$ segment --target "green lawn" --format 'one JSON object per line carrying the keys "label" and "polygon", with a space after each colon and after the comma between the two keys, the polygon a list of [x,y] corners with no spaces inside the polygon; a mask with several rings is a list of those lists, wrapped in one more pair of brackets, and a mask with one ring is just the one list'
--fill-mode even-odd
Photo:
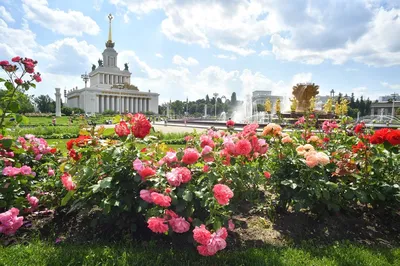
{"label": "green lawn", "polygon": [[15,245],[8,247],[0,247],[0,265],[102,265],[228,265],[304,265],[326,266],[331,265],[346,265],[350,266],[359,265],[383,266],[388,265],[400,265],[400,248],[388,249],[369,248],[350,244],[338,244],[326,247],[319,247],[307,245],[299,247],[279,247],[267,245],[262,248],[257,248],[223,251],[212,257],[203,257],[197,254],[193,248],[189,247],[185,249],[157,247],[156,243],[147,243],[146,247],[129,244],[87,244],[83,245],[71,244],[63,244],[57,245],[39,241],[35,241],[27,245]]}
{"label": "green lawn", "polygon": [[[70,139],[46,139],[46,140],[50,146],[53,146],[60,150],[61,152],[66,154],[67,153],[66,144],[69,140]],[[168,147],[172,148],[176,150],[176,149],[184,147],[184,145],[181,145],[169,144]],[[144,145],[139,145],[139,147],[140,149],[146,146]],[[115,129],[111,129],[112,131],[113,134],[114,130]],[[110,136],[111,133],[109,132],[108,132]],[[108,130],[109,130],[109,129],[105,129]],[[107,135],[106,133],[105,135]]]}
{"label": "green lawn", "polygon": [[[29,121],[26,125],[51,125],[53,117],[51,116],[49,117],[28,117]],[[87,120],[91,120],[99,124],[104,124],[105,120],[113,120],[113,116],[99,116],[97,117],[90,118]],[[56,124],[59,125],[69,125],[69,117],[67,116],[63,116],[61,117],[56,117]],[[80,119],[79,117],[75,117],[74,119],[73,117],[73,121],[72,125],[80,125]]]}

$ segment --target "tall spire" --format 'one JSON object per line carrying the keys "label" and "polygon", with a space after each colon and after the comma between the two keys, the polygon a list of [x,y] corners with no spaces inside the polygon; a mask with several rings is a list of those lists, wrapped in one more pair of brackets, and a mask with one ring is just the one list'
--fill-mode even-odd
{"label": "tall spire", "polygon": [[106,43],[106,47],[109,48],[113,48],[115,43],[112,42],[112,29],[111,24],[113,17],[111,13],[108,16],[109,22],[109,26],[108,41]]}

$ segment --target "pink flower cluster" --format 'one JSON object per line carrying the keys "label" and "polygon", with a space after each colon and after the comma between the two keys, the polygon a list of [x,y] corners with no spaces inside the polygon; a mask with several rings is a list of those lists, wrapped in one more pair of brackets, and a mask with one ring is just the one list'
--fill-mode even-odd
{"label": "pink flower cluster", "polygon": [[323,122],[322,126],[322,130],[327,134],[331,133],[334,130],[332,129],[338,128],[338,123],[337,125],[336,121],[332,120],[332,121],[327,120]]}
{"label": "pink flower cluster", "polygon": [[[36,67],[37,61],[34,60],[29,58],[22,58],[18,56],[12,58],[12,62],[17,63],[24,68],[27,73],[32,74],[31,77],[33,81],[34,79],[37,83],[42,81],[41,76],[39,72],[35,73],[34,74],[34,70],[35,65]],[[10,64],[8,60],[3,60],[1,61],[0,62],[0,67],[2,67],[5,71],[9,72],[13,72],[17,70],[17,65]],[[20,78],[22,77],[18,77],[14,80],[17,85],[21,85],[25,82]]]}
{"label": "pink flower cluster", "polygon": [[200,255],[205,256],[211,256],[215,254],[219,251],[224,249],[226,246],[226,239],[228,235],[227,229],[223,227],[216,231],[215,233],[211,234],[211,232],[206,229],[205,225],[201,225],[200,227],[196,227],[193,231],[193,237],[196,242],[200,244],[197,248]]}
{"label": "pink flower cluster", "polygon": [[31,212],[37,209],[39,204],[39,200],[38,198],[34,196],[30,196],[30,194],[27,194],[26,200],[27,199],[30,205],[30,208],[25,211],[30,212]]}
{"label": "pink flower cluster", "polygon": [[23,224],[23,218],[22,216],[18,217],[19,211],[17,208],[12,208],[6,212],[0,213],[0,233],[2,233],[6,235],[13,235]]}
{"label": "pink flower cluster", "polygon": [[14,177],[18,175],[22,175],[25,176],[33,174],[31,167],[25,165],[19,168],[17,167],[8,166],[3,169],[2,173],[6,176]]}
{"label": "pink flower cluster", "polygon": [[26,137],[25,138],[21,137],[18,137],[17,141],[18,141],[22,148],[23,149],[28,152],[28,151],[32,151],[33,152],[35,156],[35,160],[39,160],[46,154],[53,153],[53,155],[56,151],[56,149],[49,146],[47,142],[42,138],[36,138],[34,135],[28,134],[24,136]]}
{"label": "pink flower cluster", "polygon": [[165,233],[169,230],[168,224],[175,233],[184,233],[190,230],[190,224],[186,220],[184,217],[180,217],[174,212],[170,210],[166,210],[165,212],[165,216],[163,218],[157,217],[152,217],[148,219],[148,228],[154,232],[155,233]]}

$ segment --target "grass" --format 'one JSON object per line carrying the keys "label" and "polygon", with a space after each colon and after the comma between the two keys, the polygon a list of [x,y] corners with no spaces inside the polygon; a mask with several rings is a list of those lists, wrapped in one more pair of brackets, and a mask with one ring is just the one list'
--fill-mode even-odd
{"label": "grass", "polygon": [[153,242],[147,243],[147,248],[136,244],[87,244],[83,245],[73,244],[63,244],[57,245],[40,241],[34,241],[27,245],[20,244],[7,247],[0,247],[0,265],[109,265],[226,265],[321,265],[325,266],[332,265],[369,265],[373,266],[400,265],[400,248],[369,248],[357,245],[346,243],[323,247],[308,245],[297,247],[279,247],[267,245],[265,247],[222,251],[212,257],[202,257],[191,247],[184,249],[162,248]]}
{"label": "grass", "polygon": [[[29,121],[26,125],[52,125],[52,121],[53,117],[51,116],[49,117],[28,117]],[[105,120],[113,120],[113,116],[102,116],[102,115],[95,117],[87,119],[95,122],[98,124],[104,124]],[[56,124],[59,125],[69,125],[69,116],[64,116],[60,117],[56,117]],[[74,117],[72,125],[79,125],[80,123],[80,118],[78,117]]]}
{"label": "grass", "polygon": [[[67,153],[66,144],[70,139],[46,139],[46,140],[50,146],[55,147],[59,150],[64,154],[66,154]],[[182,148],[186,145],[177,145],[171,144],[167,146],[170,148],[176,149],[175,150],[179,148]],[[145,145],[141,144],[137,146],[141,149],[145,147]],[[112,130],[114,130],[113,128]]]}

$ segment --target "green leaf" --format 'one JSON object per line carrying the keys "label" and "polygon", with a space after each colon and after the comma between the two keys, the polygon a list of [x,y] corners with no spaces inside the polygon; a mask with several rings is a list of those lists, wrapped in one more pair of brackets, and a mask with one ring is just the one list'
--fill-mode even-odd
{"label": "green leaf", "polygon": [[20,107],[18,102],[13,101],[13,102],[10,103],[9,108],[11,111],[15,113],[16,112],[18,112]]}
{"label": "green leaf", "polygon": [[323,190],[322,193],[324,199],[329,200],[330,199],[330,195],[329,191],[325,190]]}
{"label": "green leaf", "polygon": [[111,186],[112,177],[109,177],[105,178],[101,180],[98,182],[101,188],[110,188]]}
{"label": "green leaf", "polygon": [[120,122],[121,118],[121,117],[122,116],[118,115],[114,117],[112,123],[114,124],[118,124]]}
{"label": "green leaf", "polygon": [[176,207],[176,211],[179,212],[183,211],[183,209],[184,211],[186,207],[186,203],[183,201],[179,201]]}
{"label": "green leaf", "polygon": [[5,79],[1,78],[0,77],[0,82],[5,82]]}
{"label": "green leaf", "polygon": [[347,191],[343,194],[344,198],[349,200],[353,198],[354,197],[354,193],[350,190]]}
{"label": "green leaf", "polygon": [[187,190],[183,193],[183,199],[188,202],[192,201],[193,197],[193,193],[191,191]]}
{"label": "green leaf", "polygon": [[75,192],[74,190],[70,190],[65,196],[62,200],[61,202],[61,206],[65,206],[72,197],[73,196]]}
{"label": "green leaf", "polygon": [[1,139],[0,142],[1,143],[3,148],[8,149],[12,146],[12,139]]}
{"label": "green leaf", "polygon": [[98,184],[94,184],[96,185],[91,186],[93,193],[97,193],[99,191],[100,187],[100,185]]}

